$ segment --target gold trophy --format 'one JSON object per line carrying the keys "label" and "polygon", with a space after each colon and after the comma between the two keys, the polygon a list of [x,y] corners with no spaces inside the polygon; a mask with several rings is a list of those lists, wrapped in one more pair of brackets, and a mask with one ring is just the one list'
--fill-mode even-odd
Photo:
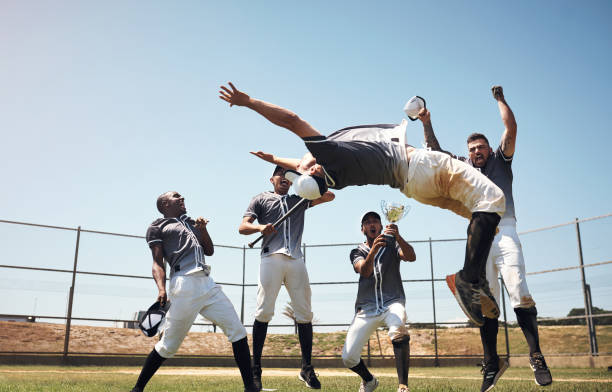
{"label": "gold trophy", "polygon": [[[383,199],[381,202],[381,210],[386,219],[390,224],[394,224],[403,218],[410,210],[410,206],[399,203],[391,202],[387,202]],[[387,243],[388,244],[393,244],[394,240],[393,236],[384,233]]]}

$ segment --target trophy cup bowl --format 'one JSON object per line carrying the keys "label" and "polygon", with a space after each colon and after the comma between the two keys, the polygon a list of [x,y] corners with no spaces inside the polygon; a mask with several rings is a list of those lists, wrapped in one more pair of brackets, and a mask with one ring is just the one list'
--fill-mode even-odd
{"label": "trophy cup bowl", "polygon": [[[389,223],[393,224],[397,222],[403,218],[410,210],[410,206],[399,203],[383,201],[382,199],[381,204],[381,210],[384,216]],[[393,244],[395,239],[392,235],[384,234],[387,244]]]}

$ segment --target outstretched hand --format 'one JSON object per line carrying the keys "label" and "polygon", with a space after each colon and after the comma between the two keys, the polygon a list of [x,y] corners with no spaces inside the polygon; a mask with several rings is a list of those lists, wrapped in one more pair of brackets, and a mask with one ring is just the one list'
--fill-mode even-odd
{"label": "outstretched hand", "polygon": [[229,103],[230,107],[235,105],[240,106],[245,106],[249,102],[250,96],[240,91],[230,82],[228,82],[230,88],[225,86],[221,86],[219,92],[219,98]]}
{"label": "outstretched hand", "polygon": [[265,161],[270,163],[274,163],[274,155],[269,153],[266,153],[261,151],[253,152],[251,151],[250,153],[255,156]]}

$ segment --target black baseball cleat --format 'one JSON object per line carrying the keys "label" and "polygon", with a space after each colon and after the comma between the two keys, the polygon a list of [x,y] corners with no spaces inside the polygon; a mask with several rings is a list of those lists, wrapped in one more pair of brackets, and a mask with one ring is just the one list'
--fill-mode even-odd
{"label": "black baseball cleat", "polygon": [[131,391],[132,392],[143,392],[143,389],[142,389],[138,387],[134,387]]}
{"label": "black baseball cleat", "polygon": [[463,280],[458,273],[446,276],[446,281],[449,288],[462,309],[466,315],[476,326],[480,326],[484,325],[484,319],[482,314],[481,297],[481,290],[478,284],[472,284]]}
{"label": "black baseball cleat", "polygon": [[257,365],[253,365],[252,368],[253,380],[254,384],[258,391],[262,391],[262,383],[261,379],[262,371],[261,366]]}
{"label": "black baseball cleat", "polygon": [[490,288],[487,280],[485,279],[480,282],[480,286],[481,298],[480,296],[482,314],[486,317],[491,319],[495,319],[499,318],[500,314],[500,310],[495,298],[490,290]]}
{"label": "black baseball cleat", "polygon": [[312,389],[321,389],[321,385],[319,381],[312,365],[309,365],[302,368],[298,377],[302,381],[306,384],[306,386]]}
{"label": "black baseball cleat", "polygon": [[550,385],[552,382],[552,376],[543,356],[541,353],[537,352],[530,356],[530,365],[534,373],[535,378],[535,382],[537,385],[544,386]]}
{"label": "black baseball cleat", "polygon": [[502,375],[509,366],[508,362],[505,359],[497,358],[483,364],[481,371],[483,375],[483,381],[481,387],[481,392],[487,392],[492,390],[495,386],[497,382]]}

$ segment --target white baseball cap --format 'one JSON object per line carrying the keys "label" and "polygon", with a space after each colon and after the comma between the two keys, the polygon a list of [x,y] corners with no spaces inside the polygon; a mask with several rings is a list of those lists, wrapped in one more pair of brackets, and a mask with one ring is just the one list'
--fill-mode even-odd
{"label": "white baseball cap", "polygon": [[295,193],[301,197],[310,200],[314,200],[320,198],[327,190],[327,186],[324,179],[319,177],[304,174],[291,170],[287,170],[284,177],[293,183]]}
{"label": "white baseball cap", "polygon": [[414,96],[408,100],[405,105],[403,110],[410,119],[414,121],[418,119],[418,114],[421,109],[426,108],[426,104],[425,100],[421,97],[417,96]]}

